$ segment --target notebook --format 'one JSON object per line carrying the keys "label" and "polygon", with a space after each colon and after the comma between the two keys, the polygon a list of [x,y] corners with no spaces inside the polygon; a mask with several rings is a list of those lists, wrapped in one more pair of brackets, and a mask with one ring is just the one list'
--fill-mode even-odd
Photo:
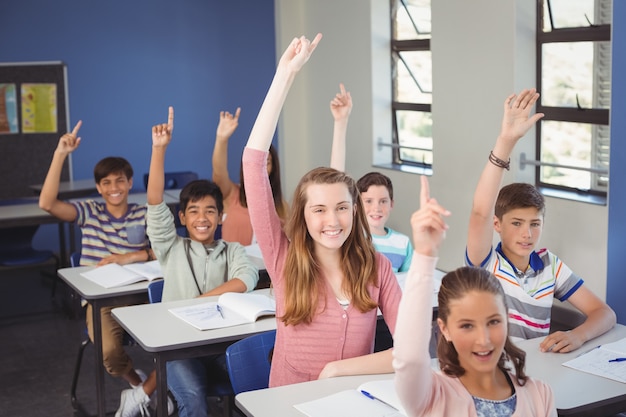
{"label": "notebook", "polygon": [[200,330],[205,330],[228,327],[243,324],[255,322],[259,317],[269,315],[275,315],[276,311],[275,299],[263,294],[243,293],[236,293],[230,292],[220,295],[217,302],[208,302],[169,309],[170,312],[185,322],[195,327]]}
{"label": "notebook", "polygon": [[294,405],[295,408],[309,417],[341,417],[348,416],[371,417],[399,417],[407,415],[396,393],[393,379],[381,380],[371,381],[361,384],[357,389],[341,391],[315,400]]}
{"label": "notebook", "polygon": [[155,279],[162,278],[163,274],[158,260],[148,262],[128,264],[123,266],[115,263],[108,264],[94,268],[86,272],[80,274],[87,279],[94,282],[99,285],[106,288],[113,288],[127,285],[142,281],[151,281]]}

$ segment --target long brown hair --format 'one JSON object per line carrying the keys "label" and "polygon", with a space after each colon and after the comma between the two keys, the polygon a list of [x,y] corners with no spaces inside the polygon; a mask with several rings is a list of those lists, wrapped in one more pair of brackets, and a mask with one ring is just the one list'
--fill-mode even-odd
{"label": "long brown hair", "polygon": [[[269,152],[272,163],[272,169],[269,174],[269,178],[274,201],[274,205],[277,213],[280,218],[285,222],[288,212],[288,206],[283,197],[280,173],[280,165],[277,151],[273,145],[270,145]],[[243,169],[243,165],[240,166],[240,178],[239,199],[242,206],[247,208],[247,200],[245,191]]]}
{"label": "long brown hair", "polygon": [[302,323],[310,323],[320,308],[319,301],[325,291],[325,283],[320,277],[320,266],[314,252],[314,242],[307,229],[304,212],[307,201],[307,190],[310,184],[346,184],[356,209],[351,232],[341,248],[341,262],[344,279],[342,289],[351,296],[352,304],[362,312],[377,308],[377,303],[371,298],[367,289],[368,285],[377,285],[377,269],[375,252],[365,215],[355,182],[351,177],[340,171],[330,168],[316,168],[304,175],[295,190],[290,213],[285,229],[290,242],[284,269],[285,295],[286,302],[285,313],[280,319],[287,325],[294,325]]}
{"label": "long brown hair", "polygon": [[[485,269],[476,267],[461,267],[444,275],[438,295],[438,317],[446,324],[450,313],[449,302],[460,299],[472,291],[484,292],[500,296],[506,311],[508,311],[504,290],[496,277]],[[452,343],[447,341],[443,334],[439,332],[437,348],[437,353],[441,370],[449,376],[458,377],[464,375],[466,371],[460,364],[457,351]],[[526,353],[513,344],[507,334],[504,351],[497,364],[498,368],[505,372],[509,370],[505,362],[509,359],[513,363],[518,384],[523,386],[528,378],[524,371]],[[508,323],[508,314],[506,318]]]}

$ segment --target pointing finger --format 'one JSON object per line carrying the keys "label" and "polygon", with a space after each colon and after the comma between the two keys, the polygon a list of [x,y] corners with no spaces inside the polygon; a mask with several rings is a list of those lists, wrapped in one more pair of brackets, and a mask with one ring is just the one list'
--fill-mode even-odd
{"label": "pointing finger", "polygon": [[238,119],[241,111],[241,109],[242,108],[238,107],[235,114],[234,118],[237,119]]}
{"label": "pointing finger", "polygon": [[425,175],[421,175],[420,180],[421,180],[420,201],[420,207],[425,207],[428,202],[430,198],[429,184],[428,181],[427,177]]}
{"label": "pointing finger", "polygon": [[346,93],[345,87],[343,83],[340,83],[340,92],[343,97]]}
{"label": "pointing finger", "polygon": [[75,126],[71,133],[72,133],[73,136],[76,136],[82,124],[82,120],[79,120]]}
{"label": "pointing finger", "polygon": [[174,126],[174,110],[172,106],[170,106],[168,110],[168,128],[171,132],[173,130]]}

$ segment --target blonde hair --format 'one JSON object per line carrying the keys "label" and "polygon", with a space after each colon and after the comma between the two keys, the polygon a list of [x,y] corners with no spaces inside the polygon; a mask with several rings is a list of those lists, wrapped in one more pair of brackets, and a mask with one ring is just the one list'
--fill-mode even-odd
{"label": "blonde hair", "polygon": [[285,295],[285,314],[280,318],[286,325],[309,324],[317,313],[326,307],[318,305],[325,291],[325,284],[320,278],[320,266],[314,252],[314,242],[307,229],[304,212],[307,201],[307,190],[310,184],[345,184],[355,206],[355,214],[351,232],[341,248],[341,262],[344,279],[342,286],[343,291],[350,296],[354,306],[362,312],[366,312],[378,307],[377,303],[371,298],[367,289],[368,285],[377,285],[377,274],[376,255],[363,208],[355,181],[343,172],[330,168],[316,168],[303,176],[295,190],[290,213],[286,225],[285,230],[290,242],[284,269]]}

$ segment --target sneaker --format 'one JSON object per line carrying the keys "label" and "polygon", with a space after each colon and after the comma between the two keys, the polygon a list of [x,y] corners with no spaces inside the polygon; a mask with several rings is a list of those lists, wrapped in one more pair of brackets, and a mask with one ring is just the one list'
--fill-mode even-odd
{"label": "sneaker", "polygon": [[[168,394],[167,396],[167,400],[168,416],[174,415],[175,407],[174,403]],[[150,397],[150,405],[153,410],[157,410],[157,391],[154,391],[152,395]]]}
{"label": "sneaker", "polygon": [[131,389],[122,390],[121,397],[120,406],[115,415],[115,417],[135,417],[139,416],[146,417],[150,416],[147,406],[150,400],[143,390],[143,386],[139,385]]}

